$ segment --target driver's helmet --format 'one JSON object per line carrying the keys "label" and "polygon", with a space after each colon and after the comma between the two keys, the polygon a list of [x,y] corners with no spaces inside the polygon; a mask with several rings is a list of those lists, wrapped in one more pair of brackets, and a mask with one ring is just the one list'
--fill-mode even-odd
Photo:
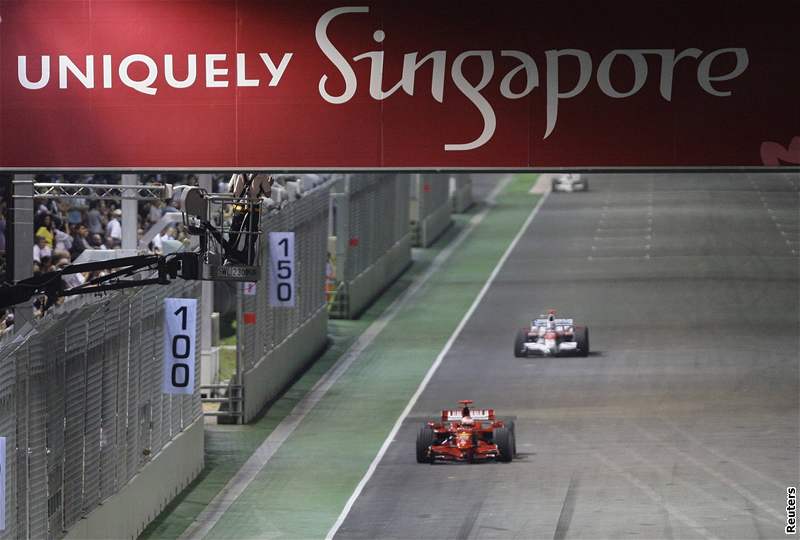
{"label": "driver's helmet", "polygon": [[462,416],[461,423],[463,425],[468,426],[472,426],[474,423],[474,419],[473,419],[469,416]]}
{"label": "driver's helmet", "polygon": [[548,317],[547,324],[547,328],[550,329],[555,329],[556,325],[555,324],[555,316],[551,313]]}

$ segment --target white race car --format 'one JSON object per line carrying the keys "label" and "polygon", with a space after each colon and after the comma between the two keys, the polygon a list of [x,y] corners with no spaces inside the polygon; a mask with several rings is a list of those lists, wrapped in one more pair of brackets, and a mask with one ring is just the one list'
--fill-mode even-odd
{"label": "white race car", "polygon": [[517,332],[514,342],[514,356],[519,357],[526,357],[530,355],[553,356],[566,355],[589,356],[589,332],[586,326],[575,326],[572,318],[556,318],[554,310],[550,310],[547,315],[531,321],[530,327],[521,329]]}
{"label": "white race car", "polygon": [[560,191],[563,192],[588,191],[588,179],[576,173],[568,173],[570,174],[553,175],[551,188],[554,193]]}

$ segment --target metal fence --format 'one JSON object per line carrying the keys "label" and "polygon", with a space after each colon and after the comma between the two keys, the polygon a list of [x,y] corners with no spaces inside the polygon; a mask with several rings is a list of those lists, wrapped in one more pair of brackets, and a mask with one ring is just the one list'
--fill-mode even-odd
{"label": "metal fence", "polygon": [[[199,297],[199,284],[177,281],[168,286],[152,286],[112,293],[102,298],[77,297],[52,310],[46,316],[0,341],[0,435],[7,437],[6,482],[6,527],[0,538],[61,538],[76,522],[128,483],[146,464],[157,457],[162,448],[201,415],[199,392],[184,396],[161,394],[164,297]],[[199,354],[195,355],[195,372],[199,374]]]}
{"label": "metal fence", "polygon": [[[266,404],[279,395],[292,380],[304,369],[327,340],[327,314],[325,308],[325,277],[329,203],[331,181],[315,177],[314,181],[298,182],[303,187],[300,198],[272,207],[262,216],[261,274],[260,281],[245,294],[239,291],[242,304],[237,317],[239,331],[237,344],[243,403],[241,410],[244,423],[253,418]],[[295,232],[295,282],[296,298],[294,307],[271,307],[269,303],[270,256],[268,245],[270,232]]]}
{"label": "metal fence", "polygon": [[331,317],[348,318],[357,317],[381,291],[393,281],[410,263],[409,194],[410,174],[349,174],[336,181],[332,194],[331,239],[329,246],[330,258],[328,281],[328,297]]}
{"label": "metal fence", "polygon": [[415,174],[412,178],[410,190],[410,221],[413,245],[424,247],[430,246],[451,224],[451,209],[449,175]]}

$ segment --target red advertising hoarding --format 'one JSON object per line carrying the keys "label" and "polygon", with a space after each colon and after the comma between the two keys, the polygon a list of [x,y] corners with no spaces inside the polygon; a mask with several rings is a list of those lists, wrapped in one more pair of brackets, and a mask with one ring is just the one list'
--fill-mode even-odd
{"label": "red advertising hoarding", "polygon": [[462,168],[799,166],[800,162],[800,40],[790,26],[797,18],[797,1],[613,2],[455,1],[353,2],[242,0],[56,0],[0,0],[0,166],[8,168],[311,168]]}

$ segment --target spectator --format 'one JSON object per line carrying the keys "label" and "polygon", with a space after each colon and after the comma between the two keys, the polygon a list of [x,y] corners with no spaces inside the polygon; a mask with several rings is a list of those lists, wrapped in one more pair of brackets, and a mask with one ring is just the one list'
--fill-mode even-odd
{"label": "spectator", "polygon": [[0,334],[1,334],[14,324],[14,316],[13,312],[9,311],[7,312],[2,312],[2,315],[0,315]]}
{"label": "spectator", "polygon": [[83,213],[80,208],[78,208],[76,203],[76,206],[71,206],[67,212],[67,218],[69,225],[76,225],[82,222],[84,219]]}
{"label": "spectator", "polygon": [[152,241],[152,244],[155,250],[160,253],[163,252],[163,242],[166,240],[175,240],[173,227],[166,227],[161,234],[156,234]]}
{"label": "spectator", "polygon": [[108,222],[106,226],[106,236],[111,238],[115,240],[121,241],[122,235],[121,225],[119,221],[119,218],[122,214],[121,210],[115,209],[112,213],[112,218]]}
{"label": "spectator", "polygon": [[50,199],[48,200],[43,200],[39,204],[37,211],[37,215],[41,215],[54,214],[59,212],[57,200],[53,199]]}
{"label": "spectator", "polygon": [[103,244],[103,240],[101,234],[92,234],[90,238],[90,244],[93,249],[106,249]]}
{"label": "spectator", "polygon": [[177,207],[177,203],[176,203],[171,199],[167,201],[166,205],[163,209],[162,211],[162,215],[163,215],[170,212],[176,212],[178,211]]}
{"label": "spectator", "polygon": [[150,204],[148,215],[148,220],[152,223],[156,223],[161,219],[162,215],[161,204],[159,200],[153,200]]}
{"label": "spectator", "polygon": [[48,258],[52,255],[52,250],[47,244],[46,239],[42,236],[36,236],[36,242],[33,247],[33,260],[41,265],[42,262],[42,258],[46,257]]}
{"label": "spectator", "polygon": [[52,223],[52,219],[50,214],[44,214],[41,226],[36,230],[35,235],[37,237],[43,237],[48,247],[52,248],[54,245],[54,228]]}
{"label": "spectator", "polygon": [[47,255],[42,255],[40,262],[40,269],[41,273],[45,273],[49,272],[53,270],[51,256]]}
{"label": "spectator", "polygon": [[89,240],[89,231],[87,225],[81,224],[76,227],[72,244],[71,255],[73,260],[77,259],[84,250],[93,248]]}
{"label": "spectator", "polygon": [[61,230],[57,229],[55,231],[55,243],[54,250],[61,251],[65,251],[69,252],[72,248],[73,240],[72,236]]}
{"label": "spectator", "polygon": [[93,234],[100,234],[103,232],[101,220],[101,214],[98,208],[97,201],[91,201],[86,217],[86,222],[89,232]]}
{"label": "spectator", "polygon": [[219,175],[215,177],[213,185],[214,189],[213,191],[217,193],[227,193],[228,191],[229,180],[229,176],[225,175]]}

